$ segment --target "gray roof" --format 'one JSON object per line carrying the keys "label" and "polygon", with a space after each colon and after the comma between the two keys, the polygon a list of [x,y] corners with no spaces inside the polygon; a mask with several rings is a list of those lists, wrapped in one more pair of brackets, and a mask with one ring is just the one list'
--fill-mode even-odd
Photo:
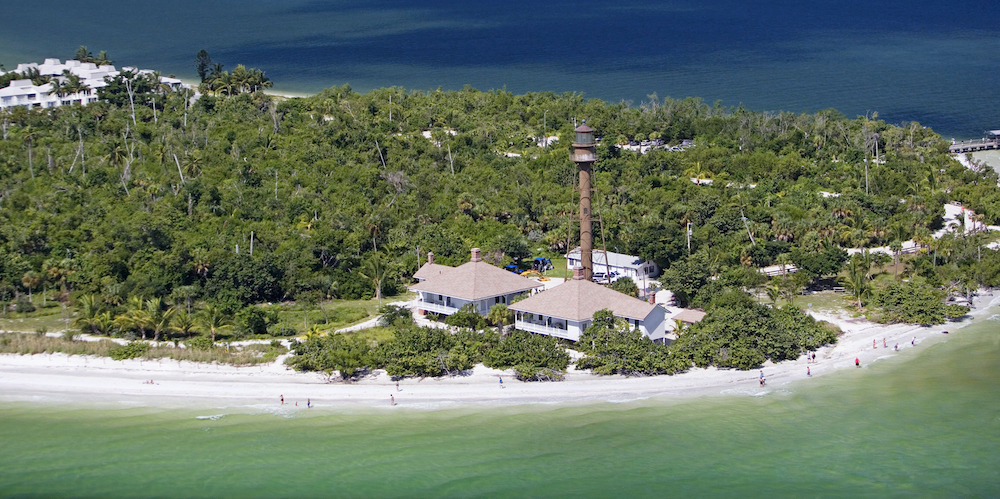
{"label": "gray roof", "polygon": [[426,292],[448,296],[470,301],[522,292],[544,286],[539,283],[499,268],[482,261],[470,261],[460,266],[452,268],[443,265],[433,264],[435,268],[442,267],[449,270],[438,269],[437,275],[432,274],[424,281],[410,287],[411,290]]}
{"label": "gray roof", "polygon": [[572,279],[560,285],[508,306],[512,310],[549,316],[579,322],[592,318],[595,312],[604,309],[610,309],[615,316],[643,320],[654,310],[655,306],[646,302],[624,294],[588,280]]}

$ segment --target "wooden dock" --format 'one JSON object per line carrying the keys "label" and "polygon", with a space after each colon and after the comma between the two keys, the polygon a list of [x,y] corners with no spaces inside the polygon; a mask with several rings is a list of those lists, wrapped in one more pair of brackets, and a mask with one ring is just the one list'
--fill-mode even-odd
{"label": "wooden dock", "polygon": [[989,138],[979,139],[953,143],[949,148],[951,153],[966,153],[978,151],[993,150],[1000,149],[1000,130],[988,131]]}

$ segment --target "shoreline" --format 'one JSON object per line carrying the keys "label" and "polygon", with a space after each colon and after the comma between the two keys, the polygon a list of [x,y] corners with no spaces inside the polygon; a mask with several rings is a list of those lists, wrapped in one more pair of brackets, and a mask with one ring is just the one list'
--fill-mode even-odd
{"label": "shoreline", "polygon": [[[1000,304],[1000,295],[978,294],[969,319],[937,326],[882,325],[844,315],[809,311],[818,320],[826,320],[841,327],[843,333],[836,344],[818,349],[816,362],[809,362],[803,357],[778,363],[766,362],[762,368],[767,384],[759,386],[759,370],[743,371],[713,368],[694,368],[682,374],[644,377],[602,376],[570,369],[562,382],[522,382],[515,379],[511,371],[491,369],[478,364],[468,375],[439,378],[407,378],[400,381],[398,392],[394,381],[381,369],[355,383],[329,382],[322,373],[300,373],[283,366],[284,355],[271,364],[243,367],[170,360],[113,360],[107,357],[73,356],[64,354],[0,355],[0,403],[80,404],[102,408],[138,408],[223,410],[227,413],[271,413],[288,415],[306,409],[308,400],[316,411],[369,411],[373,409],[441,410],[480,406],[496,407],[563,404],[621,403],[655,398],[685,400],[709,396],[766,396],[789,384],[807,379],[807,366],[814,378],[853,367],[855,357],[865,369],[875,362],[901,355],[949,329],[957,330],[987,318],[991,307]],[[389,405],[391,395],[397,405]]]}

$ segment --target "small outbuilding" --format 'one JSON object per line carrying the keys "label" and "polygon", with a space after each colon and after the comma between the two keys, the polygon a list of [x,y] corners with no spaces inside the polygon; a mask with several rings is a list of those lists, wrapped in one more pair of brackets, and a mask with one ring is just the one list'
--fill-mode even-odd
{"label": "small outbuilding", "polygon": [[[593,272],[626,277],[630,277],[634,279],[652,278],[659,274],[659,268],[656,263],[649,260],[643,260],[636,256],[607,251],[595,250],[592,255]],[[567,259],[567,268],[571,270],[582,265],[581,250],[577,247],[565,255]]]}

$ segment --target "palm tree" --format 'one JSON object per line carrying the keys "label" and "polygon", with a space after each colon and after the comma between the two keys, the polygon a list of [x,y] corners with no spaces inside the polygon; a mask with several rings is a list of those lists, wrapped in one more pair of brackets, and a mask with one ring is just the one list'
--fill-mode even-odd
{"label": "palm tree", "polygon": [[694,179],[700,183],[702,180],[711,179],[714,174],[706,168],[702,166],[701,162],[696,162],[695,166],[691,167],[684,171],[684,175]]}
{"label": "palm tree", "polygon": [[777,283],[772,283],[767,286],[766,290],[768,298],[772,301],[773,305],[776,306],[779,299],[782,295],[781,289]]}
{"label": "palm tree", "polygon": [[104,334],[110,322],[110,312],[102,310],[101,303],[97,296],[91,294],[81,296],[77,301],[77,318],[73,321],[72,326],[79,328],[84,332],[88,332],[92,334]]}
{"label": "palm tree", "polygon": [[510,310],[506,304],[500,303],[492,306],[488,313],[487,320],[491,323],[496,326],[499,334],[503,335],[507,326],[513,323],[514,319],[514,313]]}
{"label": "palm tree", "polygon": [[161,297],[156,297],[150,299],[145,302],[145,306],[146,312],[149,318],[149,327],[154,331],[154,341],[159,341],[161,333],[170,329],[172,320],[177,308],[171,307],[164,309]]}
{"label": "palm tree", "polygon": [[94,61],[98,66],[107,65],[112,65],[113,61],[109,60],[106,51],[102,50],[99,53],[95,61]]}
{"label": "palm tree", "polygon": [[217,333],[227,330],[231,327],[224,313],[214,305],[209,305],[198,313],[197,321],[203,331],[210,332],[213,343],[215,342]]}
{"label": "palm tree", "polygon": [[371,280],[375,288],[375,293],[380,309],[382,305],[381,300],[381,288],[389,271],[389,267],[385,263],[381,254],[376,252],[372,254],[370,258],[365,263],[362,270],[359,275]]}
{"label": "palm tree", "polygon": [[76,51],[74,59],[83,62],[89,62],[93,59],[93,55],[86,46],[81,45]]}
{"label": "palm tree", "polygon": [[41,280],[41,278],[37,272],[32,271],[28,271],[23,275],[22,280],[23,285],[28,288],[29,294],[29,302],[32,298],[32,288],[37,287]]}
{"label": "palm tree", "polygon": [[173,320],[171,329],[185,337],[189,337],[198,331],[198,323],[195,316],[182,310],[176,314]]}
{"label": "palm tree", "polygon": [[899,239],[895,239],[890,244],[890,248],[893,253],[894,273],[894,278],[898,281],[898,262],[899,258],[902,248],[902,244]]}
{"label": "palm tree", "polygon": [[313,326],[310,326],[306,332],[304,337],[306,341],[318,339],[324,335],[324,333],[319,327],[319,326],[314,324]]}
{"label": "palm tree", "polygon": [[187,314],[191,314],[192,299],[198,294],[198,286],[194,285],[185,285],[174,288],[173,295],[176,299],[184,301]]}
{"label": "palm tree", "polygon": [[20,136],[22,140],[27,146],[28,150],[29,170],[32,179],[35,178],[33,170],[33,146],[35,141],[38,137],[38,131],[34,129],[31,125],[27,125],[20,129]]}
{"label": "palm tree", "polygon": [[114,322],[122,329],[138,330],[144,340],[145,338],[145,331],[148,327],[151,321],[145,306],[145,300],[140,296],[133,296],[128,299],[126,311],[115,317]]}
{"label": "palm tree", "polygon": [[857,306],[859,310],[863,307],[862,297],[870,292],[870,285],[863,259],[856,258],[852,258],[849,264],[848,275],[842,281],[857,301]]}

